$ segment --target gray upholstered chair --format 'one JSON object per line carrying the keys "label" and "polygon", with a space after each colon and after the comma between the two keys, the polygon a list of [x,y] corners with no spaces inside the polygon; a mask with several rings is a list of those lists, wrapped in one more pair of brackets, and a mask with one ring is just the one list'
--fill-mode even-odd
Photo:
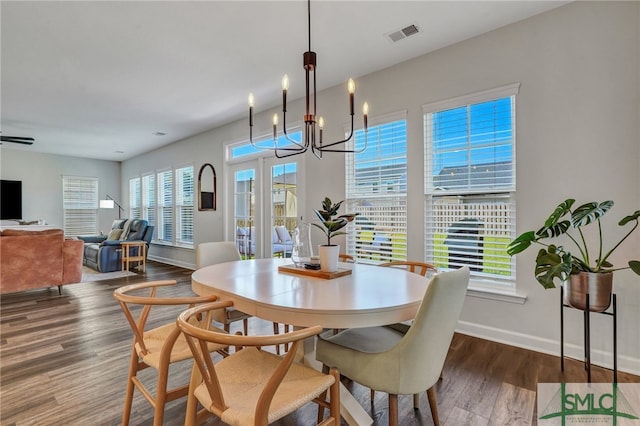
{"label": "gray upholstered chair", "polygon": [[[139,219],[133,219],[129,220],[118,220],[113,222],[112,229],[107,237],[99,236],[94,237],[88,236],[78,237],[85,242],[83,260],[83,264],[100,272],[108,272],[119,271],[121,268],[121,254],[122,250],[121,241],[145,241],[147,248],[147,254],[154,230],[154,225],[149,225],[147,220]],[[137,248],[131,248],[131,255],[137,255]],[[117,230],[121,232],[114,235]]]}
{"label": "gray upholstered chair", "polygon": [[[426,390],[434,423],[439,424],[434,384],[438,381],[463,305],[469,278],[469,268],[465,267],[460,269],[435,275],[431,280],[413,323],[406,331],[404,324],[377,327],[349,329],[334,335],[330,332],[323,333],[318,340],[316,348],[316,359],[323,363],[323,368],[335,367],[345,376],[374,390],[389,393],[389,425],[397,425],[398,407],[398,394],[418,394]],[[418,399],[414,397],[414,407]]]}

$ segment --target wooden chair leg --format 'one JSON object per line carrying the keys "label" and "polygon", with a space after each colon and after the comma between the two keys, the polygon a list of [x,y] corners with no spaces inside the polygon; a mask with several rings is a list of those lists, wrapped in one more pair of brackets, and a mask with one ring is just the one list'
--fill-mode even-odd
{"label": "wooden chair leg", "polygon": [[371,389],[370,392],[370,399],[371,403],[373,403],[375,395],[375,390]]}
{"label": "wooden chair leg", "polygon": [[62,285],[58,285],[59,296],[60,295],[62,295]]}
{"label": "wooden chair leg", "polygon": [[389,417],[389,426],[398,426],[398,394],[388,394],[389,403],[388,401],[389,409],[388,415]]}
{"label": "wooden chair leg", "polygon": [[435,388],[433,386],[427,390],[427,395],[430,407],[433,420],[435,426],[439,426],[439,421],[437,407]]}
{"label": "wooden chair leg", "polygon": [[334,377],[335,381],[334,385],[331,386],[330,391],[330,411],[331,417],[335,420],[335,424],[339,426],[341,417],[340,412],[339,393],[340,395],[340,374],[336,368],[330,368],[330,374]]}
{"label": "wooden chair leg", "polygon": [[[317,423],[319,424],[321,423],[324,416],[324,407],[318,404]],[[329,373],[330,369],[329,367],[323,364],[322,368],[322,372],[325,374]],[[321,394],[319,398],[322,399],[326,399],[326,391]],[[339,374],[338,376],[338,381],[339,379]]]}
{"label": "wooden chair leg", "polygon": [[132,406],[133,396],[135,386],[133,381],[133,377],[135,377],[137,372],[138,362],[138,358],[137,353],[133,347],[130,362],[127,383],[125,398],[125,404],[123,412],[122,421],[122,426],[128,426],[130,418]]}
{"label": "wooden chair leg", "polygon": [[[289,324],[285,324],[284,327],[284,332],[287,333],[291,330],[290,329]],[[289,344],[285,342],[284,347],[285,352],[288,352],[289,348]]]}
{"label": "wooden chair leg", "polygon": [[[279,334],[280,332],[280,330],[279,323],[275,322],[273,322],[273,333],[275,334]],[[276,354],[280,355],[280,345],[277,345],[275,349],[276,349]]]}
{"label": "wooden chair leg", "polygon": [[248,320],[246,317],[244,320],[243,318],[243,323],[244,335],[247,336],[248,334]]}
{"label": "wooden chair leg", "polygon": [[413,405],[414,409],[419,409],[419,400],[420,394],[416,393],[417,394],[413,394]]}
{"label": "wooden chair leg", "polygon": [[168,398],[167,391],[168,386],[169,364],[165,365],[160,365],[160,366],[157,372],[158,377],[156,389],[156,394],[154,410],[154,426],[163,426],[164,409]]}

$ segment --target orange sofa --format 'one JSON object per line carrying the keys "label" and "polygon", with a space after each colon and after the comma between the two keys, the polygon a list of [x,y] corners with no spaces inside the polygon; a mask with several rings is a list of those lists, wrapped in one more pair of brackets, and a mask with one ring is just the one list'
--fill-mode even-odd
{"label": "orange sofa", "polygon": [[79,283],[82,279],[83,241],[75,239],[66,239],[62,229],[33,230],[13,229],[3,229],[0,234],[0,294],[53,286],[57,286],[61,295],[62,284]]}

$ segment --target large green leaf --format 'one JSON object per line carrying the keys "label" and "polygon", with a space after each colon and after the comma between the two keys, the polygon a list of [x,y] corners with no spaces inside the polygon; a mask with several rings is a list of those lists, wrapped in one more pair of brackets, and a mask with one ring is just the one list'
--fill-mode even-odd
{"label": "large green leaf", "polygon": [[633,260],[635,261],[630,261],[628,262],[629,266],[633,272],[634,272],[638,275],[640,275],[640,261],[639,261]]}
{"label": "large green leaf", "polygon": [[576,228],[585,226],[599,219],[614,206],[614,202],[610,200],[601,203],[593,202],[587,203],[580,206],[573,211],[571,219],[572,226]]}
{"label": "large green leaf", "polygon": [[553,213],[549,216],[545,222],[544,227],[553,227],[562,217],[571,212],[571,208],[575,201],[574,199],[567,199],[558,205],[555,209]]}
{"label": "large green leaf", "polygon": [[536,241],[536,237],[534,231],[529,231],[522,234],[512,241],[511,241],[507,247],[507,254],[512,256],[521,252],[528,248],[532,243]]}
{"label": "large green leaf", "polygon": [[537,231],[536,234],[538,237],[538,239],[545,238],[552,238],[566,233],[569,229],[571,225],[568,219],[560,222],[554,223],[547,226],[546,225]]}
{"label": "large green leaf", "polygon": [[623,226],[630,222],[634,220],[637,222],[640,217],[640,210],[636,210],[632,215],[627,216],[621,220],[620,219],[619,225],[622,226]]}
{"label": "large green leaf", "polygon": [[547,289],[556,287],[554,280],[556,278],[561,282],[565,280],[571,272],[571,255],[562,251],[560,248],[559,250],[553,245],[539,251],[536,258],[535,275],[536,279],[543,287]]}

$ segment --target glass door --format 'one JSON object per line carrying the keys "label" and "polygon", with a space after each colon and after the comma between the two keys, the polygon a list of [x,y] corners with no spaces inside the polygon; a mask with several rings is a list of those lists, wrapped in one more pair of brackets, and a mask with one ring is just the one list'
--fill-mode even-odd
{"label": "glass door", "polygon": [[293,243],[291,236],[300,216],[298,205],[301,205],[301,192],[300,188],[302,156],[296,156],[295,160],[289,159],[263,158],[230,165],[227,169],[230,185],[229,192],[233,194],[233,202],[229,203],[228,212],[231,222],[230,231],[244,259],[270,257],[290,257]]}

